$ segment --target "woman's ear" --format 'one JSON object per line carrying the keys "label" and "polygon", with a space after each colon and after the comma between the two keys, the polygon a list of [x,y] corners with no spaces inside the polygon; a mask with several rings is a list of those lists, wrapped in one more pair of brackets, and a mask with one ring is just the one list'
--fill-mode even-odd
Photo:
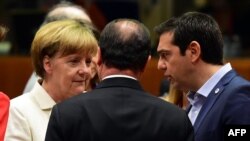
{"label": "woman's ear", "polygon": [[43,67],[45,71],[45,72],[50,73],[52,72],[52,68],[51,61],[50,57],[47,55],[45,57],[44,55],[43,62]]}
{"label": "woman's ear", "polygon": [[196,62],[201,56],[201,49],[200,44],[196,41],[192,41],[188,46],[187,51],[188,49],[188,54],[190,55],[191,59],[192,62]]}

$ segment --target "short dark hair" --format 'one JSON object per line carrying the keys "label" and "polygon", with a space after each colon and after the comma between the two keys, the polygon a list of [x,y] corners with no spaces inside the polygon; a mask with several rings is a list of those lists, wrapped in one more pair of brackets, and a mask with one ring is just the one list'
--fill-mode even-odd
{"label": "short dark hair", "polygon": [[[132,19],[116,19],[107,24],[103,30],[100,37],[99,44],[101,50],[102,56],[101,54],[102,60],[106,66],[110,67],[114,67],[121,70],[129,69],[135,71],[142,71],[145,67],[148,57],[150,54],[151,46],[150,35],[148,29],[140,22],[136,20]],[[133,26],[131,31],[127,31],[121,30],[121,24],[123,23],[127,24],[131,24],[135,25]]]}
{"label": "short dark hair", "polygon": [[188,12],[177,18],[174,17],[166,21],[155,27],[155,29],[156,33],[160,36],[162,34],[166,32],[173,32],[174,34],[172,43],[180,48],[181,54],[184,55],[186,50],[188,46],[192,41],[196,41],[200,44],[201,48],[201,56],[202,60],[208,63],[215,64],[219,64],[219,65],[223,64],[223,40],[221,31],[218,24],[217,23],[214,18],[206,14],[198,12]]}

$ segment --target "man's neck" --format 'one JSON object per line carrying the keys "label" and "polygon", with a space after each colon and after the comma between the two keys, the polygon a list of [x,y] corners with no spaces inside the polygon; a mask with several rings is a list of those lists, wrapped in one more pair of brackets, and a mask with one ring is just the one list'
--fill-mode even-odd
{"label": "man's neck", "polygon": [[138,80],[140,78],[141,74],[142,73],[136,73],[133,71],[128,69],[124,70],[120,70],[116,68],[111,67],[113,68],[111,68],[104,65],[102,65],[101,67],[100,65],[99,72],[100,79],[102,79],[108,76],[113,75],[124,75],[132,77]]}
{"label": "man's neck", "polygon": [[196,91],[210,78],[222,67],[224,66],[222,65],[217,65],[208,64],[204,65],[199,67],[201,68],[197,69],[200,71],[197,71],[197,76],[200,76],[195,78],[198,80],[195,82],[199,82],[196,84],[198,84],[196,90]]}

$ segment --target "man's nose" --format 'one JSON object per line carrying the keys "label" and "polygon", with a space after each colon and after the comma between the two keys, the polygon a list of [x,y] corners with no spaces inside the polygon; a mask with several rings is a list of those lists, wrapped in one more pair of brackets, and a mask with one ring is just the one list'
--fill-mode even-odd
{"label": "man's nose", "polygon": [[157,66],[158,70],[165,70],[166,68],[166,66],[164,62],[160,59],[159,58]]}

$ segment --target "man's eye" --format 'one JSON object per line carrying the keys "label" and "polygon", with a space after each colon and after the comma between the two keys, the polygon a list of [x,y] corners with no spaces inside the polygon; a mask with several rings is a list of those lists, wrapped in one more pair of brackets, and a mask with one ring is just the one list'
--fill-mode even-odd
{"label": "man's eye", "polygon": [[162,58],[166,58],[167,56],[167,54],[165,53],[161,53],[160,56]]}

